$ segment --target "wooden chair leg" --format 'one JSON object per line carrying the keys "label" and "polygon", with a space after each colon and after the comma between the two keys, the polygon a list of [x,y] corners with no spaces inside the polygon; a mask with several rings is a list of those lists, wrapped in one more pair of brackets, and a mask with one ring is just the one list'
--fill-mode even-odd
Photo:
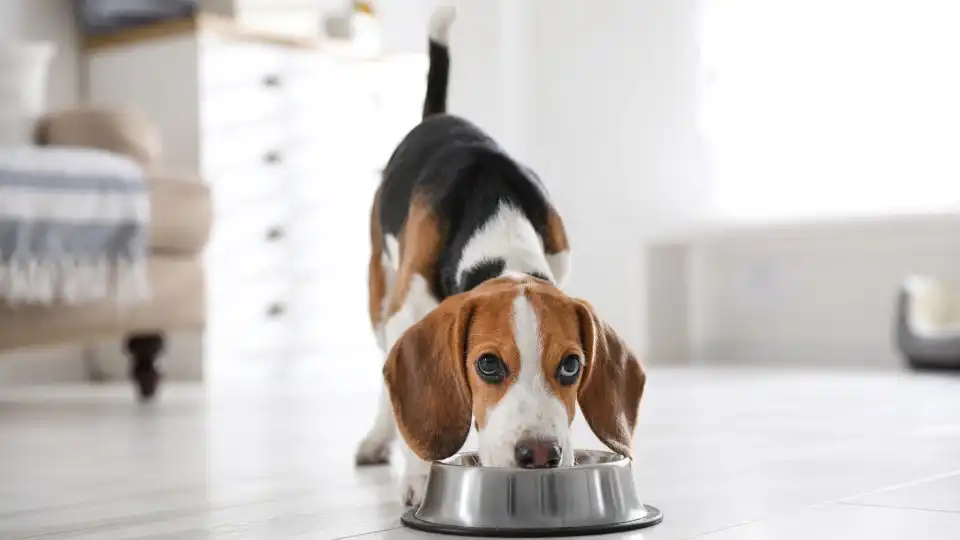
{"label": "wooden chair leg", "polygon": [[128,335],[125,342],[125,349],[131,360],[130,369],[130,375],[137,387],[140,399],[145,402],[151,400],[156,394],[162,375],[158,365],[158,359],[164,347],[164,339],[162,333],[145,333]]}

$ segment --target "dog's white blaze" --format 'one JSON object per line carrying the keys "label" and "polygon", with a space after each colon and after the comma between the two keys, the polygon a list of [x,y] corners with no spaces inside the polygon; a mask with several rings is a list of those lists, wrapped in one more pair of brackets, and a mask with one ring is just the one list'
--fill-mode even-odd
{"label": "dog's white blaze", "polygon": [[462,280],[464,272],[473,266],[491,258],[502,258],[505,262],[505,269],[523,273],[538,272],[552,281],[554,275],[545,255],[543,244],[533,226],[521,211],[508,204],[501,202],[495,214],[481,227],[477,230],[467,243],[462,253],[457,269],[457,281]]}
{"label": "dog's white blaze", "polygon": [[479,453],[481,462],[486,466],[503,467],[515,465],[515,446],[518,441],[527,437],[555,438],[563,449],[562,464],[567,465],[572,464],[573,454],[569,442],[570,437],[567,412],[562,402],[549,388],[543,372],[541,358],[543,349],[539,322],[522,288],[513,303],[512,316],[514,338],[520,354],[520,370],[503,398],[487,411],[486,424],[479,434]]}

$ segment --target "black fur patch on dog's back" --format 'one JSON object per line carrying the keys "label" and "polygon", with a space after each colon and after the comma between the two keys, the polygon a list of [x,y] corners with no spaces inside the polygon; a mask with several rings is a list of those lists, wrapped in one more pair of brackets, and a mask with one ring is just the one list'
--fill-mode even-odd
{"label": "black fur patch on dog's back", "polygon": [[508,204],[524,214],[543,241],[546,235],[549,204],[544,188],[530,171],[511,158],[488,136],[474,124],[453,115],[442,114],[429,117],[411,131],[396,149],[385,170],[380,195],[380,216],[383,232],[399,238],[411,204],[416,200],[420,204],[427,204],[439,220],[444,239],[436,276],[431,284],[434,294],[441,299],[461,291],[465,288],[457,282],[456,269],[464,248],[475,232],[494,216],[502,204]]}
{"label": "black fur patch on dog's back", "polygon": [[504,272],[506,263],[503,258],[495,257],[480,262],[465,270],[463,274],[462,281],[459,285],[463,291],[469,291],[486,281],[500,276]]}

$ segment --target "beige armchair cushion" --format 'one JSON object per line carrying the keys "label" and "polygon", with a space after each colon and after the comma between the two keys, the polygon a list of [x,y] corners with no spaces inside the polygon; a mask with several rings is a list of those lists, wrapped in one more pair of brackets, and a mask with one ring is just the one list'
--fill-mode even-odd
{"label": "beige armchair cushion", "polygon": [[97,148],[114,152],[129,156],[145,167],[150,167],[160,163],[162,152],[160,135],[151,122],[134,109],[111,109],[77,108],[50,113],[39,121],[35,137],[37,144]]}

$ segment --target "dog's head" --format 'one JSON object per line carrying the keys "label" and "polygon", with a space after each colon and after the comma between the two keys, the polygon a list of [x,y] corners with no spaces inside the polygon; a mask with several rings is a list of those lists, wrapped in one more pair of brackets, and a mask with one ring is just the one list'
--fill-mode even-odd
{"label": "dog's head", "polygon": [[578,402],[592,431],[611,450],[632,458],[634,430],[645,379],[640,363],[611,328],[604,324],[586,302],[570,298],[544,280],[508,277],[492,280],[466,293],[450,297],[404,334],[392,348],[383,371],[400,432],[412,450],[425,460],[442,460],[456,453],[464,444],[473,418],[479,433],[479,456],[484,466],[554,467],[574,463],[569,431]]}

